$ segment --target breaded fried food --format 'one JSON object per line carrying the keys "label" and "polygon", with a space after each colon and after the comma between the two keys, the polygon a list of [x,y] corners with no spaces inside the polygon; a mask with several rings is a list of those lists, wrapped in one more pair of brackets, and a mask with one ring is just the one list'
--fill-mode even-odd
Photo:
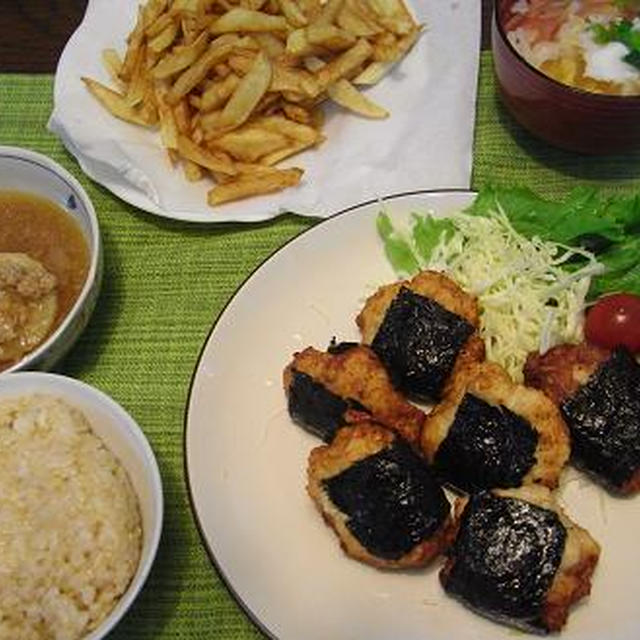
{"label": "breaded fried food", "polygon": [[283,377],[284,387],[287,394],[289,412],[294,420],[329,443],[338,428],[361,417],[374,420],[397,432],[412,444],[418,444],[425,415],[422,411],[410,403],[394,389],[386,371],[375,354],[369,347],[355,343],[342,343],[330,347],[326,353],[309,347],[294,355],[291,362],[285,369]]}
{"label": "breaded fried food", "polygon": [[601,483],[616,493],[631,494],[640,491],[640,365],[626,348],[619,347],[611,351],[585,344],[556,346],[543,355],[531,354],[527,360],[524,370],[526,383],[541,389],[558,404],[570,431],[572,446],[572,460]]}
{"label": "breaded fried food", "polygon": [[550,349],[543,354],[535,353],[529,354],[523,369],[525,384],[541,390],[557,404],[561,405],[565,400],[575,394],[578,390],[610,355],[610,350],[586,343],[558,345]]}
{"label": "breaded fried food", "polygon": [[58,296],[58,282],[56,276],[49,272],[43,264],[24,253],[0,252],[0,364],[6,365],[16,362],[43,341],[54,327],[59,305]]}
{"label": "breaded fried food", "polygon": [[379,568],[392,569],[424,566],[442,551],[448,543],[450,534],[450,505],[442,489],[433,476],[426,462],[400,437],[384,427],[368,422],[340,429],[331,444],[314,448],[309,457],[307,490],[325,520],[335,531],[345,552],[353,558]]}
{"label": "breaded fried food", "polygon": [[457,372],[448,385],[443,399],[426,418],[421,440],[422,450],[439,477],[460,491],[474,491],[496,487],[507,488],[532,483],[540,483],[550,488],[556,488],[560,474],[570,454],[570,445],[567,427],[556,405],[540,391],[515,383],[500,365],[486,361],[467,366]]}
{"label": "breaded fried food", "polygon": [[590,592],[592,575],[599,559],[600,547],[586,530],[571,521],[563,512],[545,487],[530,485],[517,489],[485,491],[457,499],[454,510],[456,538],[448,552],[448,559],[440,574],[441,583],[447,592],[475,611],[494,620],[530,631],[546,633],[560,630],[566,623],[571,606]]}
{"label": "breaded fried food", "polygon": [[479,312],[476,299],[462,290],[457,284],[443,274],[433,271],[423,271],[411,279],[383,286],[367,300],[356,321],[361,333],[363,343],[370,345],[386,367],[396,388],[413,397],[430,400],[439,399],[444,386],[455,367],[484,358],[484,345],[477,332],[479,324]]}

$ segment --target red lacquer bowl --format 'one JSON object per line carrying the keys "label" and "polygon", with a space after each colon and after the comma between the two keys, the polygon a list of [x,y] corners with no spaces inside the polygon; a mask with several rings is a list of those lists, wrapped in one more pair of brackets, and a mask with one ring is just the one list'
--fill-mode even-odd
{"label": "red lacquer bowl", "polygon": [[507,40],[502,20],[515,0],[496,0],[492,28],[492,47],[495,72],[502,101],[508,110],[518,122],[534,135],[562,149],[590,154],[610,154],[627,152],[640,149],[640,96],[619,96],[599,94],[578,89],[559,83],[527,63],[524,59]]}

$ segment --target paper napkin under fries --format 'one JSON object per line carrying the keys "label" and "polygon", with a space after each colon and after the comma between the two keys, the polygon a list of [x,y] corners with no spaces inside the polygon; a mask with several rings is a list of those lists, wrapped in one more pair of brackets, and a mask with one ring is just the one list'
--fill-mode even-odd
{"label": "paper napkin under fries", "polygon": [[[213,156],[200,152],[208,142],[195,136],[201,147],[183,137],[170,154],[162,145],[168,136],[157,127],[143,127],[115,117],[97,99],[92,85],[116,88],[102,59],[104,50],[115,50],[125,57],[128,37],[139,19],[137,1],[90,0],[83,22],[67,44],[56,73],[53,111],[49,124],[88,175],[131,204],[158,215],[197,222],[258,221],[286,212],[325,217],[356,203],[390,194],[419,189],[469,188],[480,33],[480,3],[427,0],[407,2],[415,18],[424,28],[413,47],[376,85],[355,87],[349,82],[333,83],[323,95],[322,143],[289,157],[287,148],[281,154],[287,158],[276,163],[287,184],[294,184],[278,191],[211,206],[215,176],[221,181],[220,198],[237,188],[255,189],[253,166],[228,154],[241,135],[221,137],[222,151],[213,142]],[[170,15],[159,17],[157,30],[160,41],[169,31]],[[247,180],[235,170],[224,173],[227,157],[242,171],[252,171]],[[287,46],[310,46],[294,39],[305,32],[303,24]],[[247,66],[265,64],[249,50]],[[286,116],[298,117],[294,103],[285,103]],[[194,107],[201,107],[201,93],[189,97]],[[277,118],[266,124],[276,127],[272,136],[280,135]],[[271,175],[260,176],[269,191]],[[325,30],[314,25],[313,37]],[[368,117],[353,112],[354,107],[368,113]],[[222,174],[214,171],[222,159]],[[294,2],[289,8],[296,20]],[[231,95],[238,82],[228,87]],[[225,134],[213,131],[211,138]],[[337,27],[336,38],[344,37]],[[345,50],[354,43],[344,42]],[[244,64],[240,56],[235,64]]]}

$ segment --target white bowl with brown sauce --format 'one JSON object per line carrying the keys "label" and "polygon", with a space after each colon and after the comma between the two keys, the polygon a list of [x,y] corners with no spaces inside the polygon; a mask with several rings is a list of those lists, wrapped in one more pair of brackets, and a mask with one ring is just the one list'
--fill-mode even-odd
{"label": "white bowl with brown sauce", "polygon": [[78,380],[47,372],[20,371],[1,376],[0,391],[0,478],[4,491],[0,509],[4,526],[0,528],[3,576],[0,586],[0,618],[8,637],[63,637],[75,640],[98,640],[106,637],[120,621],[142,590],[157,554],[163,522],[163,499],[162,482],[154,452],[139,425],[121,406],[103,392]]}
{"label": "white bowl with brown sauce", "polygon": [[84,329],[96,305],[102,276],[102,249],[98,221],[93,205],[80,183],[67,171],[51,159],[39,153],[16,147],[0,146],[0,373],[29,369],[50,370],[70,349]]}

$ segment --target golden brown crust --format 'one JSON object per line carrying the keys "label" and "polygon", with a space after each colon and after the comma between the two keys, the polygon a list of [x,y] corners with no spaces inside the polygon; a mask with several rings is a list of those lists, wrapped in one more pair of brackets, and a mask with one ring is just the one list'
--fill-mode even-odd
{"label": "golden brown crust", "polygon": [[475,327],[479,327],[479,308],[476,298],[464,292],[462,288],[444,274],[434,271],[422,271],[410,280],[399,281],[391,284],[382,286],[368,298],[363,308],[357,317],[356,322],[361,332],[363,343],[371,344],[380,326],[390,304],[403,286],[419,294],[432,299],[436,301],[446,309],[464,318]]}
{"label": "golden brown crust", "polygon": [[345,399],[355,399],[371,412],[371,416],[374,420],[400,433],[405,439],[413,444],[418,443],[425,416],[424,412],[408,402],[401,394],[394,389],[386,371],[375,354],[368,346],[357,345],[336,354],[321,352],[311,347],[295,354],[292,361],[286,368],[284,374],[284,385],[287,393],[291,384],[293,370],[307,374],[315,381],[320,383],[330,392]]}
{"label": "golden brown crust", "polygon": [[392,560],[376,556],[367,550],[355,537],[348,528],[345,515],[334,506],[323,487],[322,482],[342,472],[356,462],[377,453],[392,443],[396,436],[391,431],[371,422],[367,422],[340,429],[331,444],[318,447],[311,451],[309,458],[307,490],[327,524],[333,528],[345,553],[355,559],[378,568],[391,569],[418,567],[425,566],[443,550],[449,541],[451,520],[449,515],[436,533],[426,540],[418,544],[402,557]]}
{"label": "golden brown crust", "polygon": [[490,404],[504,406],[527,421],[537,432],[539,436],[535,454],[536,462],[523,479],[523,484],[540,483],[551,488],[556,488],[560,474],[570,455],[570,441],[567,427],[558,409],[552,401],[539,391],[513,382],[504,369],[497,364],[489,362],[480,362],[461,368],[454,373],[445,391],[444,398],[426,418],[422,433],[421,444],[425,456],[432,463],[454,420],[458,407],[467,392]]}
{"label": "golden brown crust", "polygon": [[566,624],[571,606],[590,593],[591,587],[591,578],[597,564],[599,556],[599,547],[594,542],[595,548],[585,547],[578,562],[558,572],[555,577],[543,607],[542,618],[547,628],[551,631],[559,631]]}
{"label": "golden brown crust", "polygon": [[609,350],[585,343],[557,345],[543,354],[532,353],[528,356],[523,369],[525,384],[541,390],[558,405],[575,393],[610,355]]}

